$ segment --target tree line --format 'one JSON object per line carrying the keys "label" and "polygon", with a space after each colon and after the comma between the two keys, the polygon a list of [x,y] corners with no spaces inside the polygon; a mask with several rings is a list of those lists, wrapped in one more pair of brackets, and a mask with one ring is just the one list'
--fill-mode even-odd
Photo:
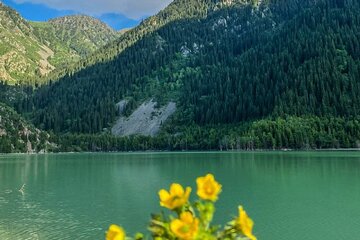
{"label": "tree line", "polygon": [[[100,151],[167,151],[191,151],[199,150],[210,151],[214,150],[221,151],[242,150],[240,151],[269,150],[282,150],[287,149],[298,150],[325,149],[360,148],[360,118],[345,119],[343,118],[320,118],[315,116],[299,117],[288,116],[284,118],[266,119],[253,122],[244,123],[240,125],[211,125],[204,127],[196,125],[174,128],[170,126],[166,126],[173,129],[167,129],[155,137],[143,136],[138,136],[118,137],[108,134],[67,134],[51,138],[51,141],[58,143],[59,148],[55,151],[89,151],[93,152]],[[181,134],[172,134],[179,131]]]}

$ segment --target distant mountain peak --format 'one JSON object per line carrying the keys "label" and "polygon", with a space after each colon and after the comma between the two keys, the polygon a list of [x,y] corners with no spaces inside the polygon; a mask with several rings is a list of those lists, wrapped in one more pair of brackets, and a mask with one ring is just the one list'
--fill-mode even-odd
{"label": "distant mountain peak", "polygon": [[51,19],[51,20],[48,21],[53,24],[79,24],[78,27],[81,28],[85,28],[86,31],[88,27],[92,26],[96,26],[104,28],[109,30],[116,31],[110,27],[110,26],[98,19],[97,18],[86,15],[81,14],[77,14],[75,15],[70,15]]}
{"label": "distant mountain peak", "polygon": [[120,34],[113,29],[105,23],[98,19],[90,16],[84,15],[71,15],[52,19],[48,22],[54,29],[55,36],[63,42],[67,42],[71,48],[81,55],[79,56],[85,56],[102,46],[116,39]]}
{"label": "distant mountain peak", "polygon": [[39,81],[40,76],[45,76],[56,68],[63,67],[73,63],[90,54],[99,48],[116,39],[120,34],[110,27],[98,19],[89,16],[81,15],[74,15],[53,19],[48,22],[28,22],[15,10],[2,3],[0,5],[0,80],[4,80],[10,83],[27,83],[35,81]]}

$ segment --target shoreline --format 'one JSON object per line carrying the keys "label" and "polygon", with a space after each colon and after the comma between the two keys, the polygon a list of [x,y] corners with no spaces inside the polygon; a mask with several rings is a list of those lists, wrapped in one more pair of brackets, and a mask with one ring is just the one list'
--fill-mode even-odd
{"label": "shoreline", "polygon": [[274,149],[276,150],[268,149],[242,150],[178,150],[174,151],[168,150],[156,150],[134,151],[97,151],[91,152],[87,151],[79,152],[52,152],[30,153],[0,153],[0,156],[7,155],[36,155],[71,154],[97,154],[95,153],[102,154],[138,154],[161,153],[278,153],[284,153],[307,152],[311,153],[312,152],[360,152],[360,148],[340,148],[338,149],[331,148],[327,149],[307,149],[309,150],[301,149]]}

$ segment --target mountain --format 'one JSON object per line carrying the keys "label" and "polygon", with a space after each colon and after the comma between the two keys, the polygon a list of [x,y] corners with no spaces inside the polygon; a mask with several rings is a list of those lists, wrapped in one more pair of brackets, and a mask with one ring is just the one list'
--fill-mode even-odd
{"label": "mountain", "polygon": [[42,81],[39,77],[48,75],[51,71],[77,61],[93,52],[100,47],[115,39],[119,34],[100,21],[87,16],[72,16],[50,20],[49,22],[29,22],[24,19],[14,10],[0,3],[0,79],[6,81],[11,84],[19,83],[23,83],[27,84]]}
{"label": "mountain", "polygon": [[45,152],[52,148],[57,147],[48,141],[50,137],[46,132],[41,131],[30,124],[26,121],[18,114],[11,108],[4,104],[0,103],[0,153],[9,153],[26,152],[30,153],[35,152]]}
{"label": "mountain", "polygon": [[[206,18],[208,12],[215,13],[222,9],[226,9],[232,6],[244,7],[255,6],[253,1],[238,0],[234,1],[192,0],[175,0],[169,6],[158,14],[145,20],[137,27],[126,32],[118,39],[71,67],[54,71],[49,77],[52,82],[56,82],[59,76],[67,75],[53,86],[49,85],[38,90],[34,101],[40,112],[35,116],[40,118],[34,121],[46,129],[53,128],[57,131],[99,132],[104,128],[108,128],[115,119],[116,112],[114,103],[119,101],[128,96],[124,93],[129,91],[128,87],[138,85],[132,81],[142,81],[138,78],[147,75],[172,59],[180,50],[182,42],[177,39],[169,40],[174,46],[170,45],[163,41],[163,31],[169,29],[173,32],[184,31],[180,25],[184,23],[192,24],[194,21],[198,27],[200,20]],[[59,114],[62,115],[62,107],[66,108],[64,119],[70,118],[62,123],[57,122]],[[42,111],[52,104],[61,104],[53,107],[44,114],[49,116],[49,119],[41,117]],[[65,93],[58,96],[62,103],[47,99],[52,94],[58,95],[60,92]],[[66,103],[68,96],[79,103],[68,108]],[[153,92],[146,92],[144,96],[150,96]],[[88,121],[84,122],[80,115],[85,117]],[[130,102],[129,106],[133,106],[138,103]],[[190,38],[190,35],[183,35],[184,38]],[[83,91],[79,96],[76,91]],[[77,111],[76,107],[80,107],[81,111]],[[179,37],[176,33],[173,37]],[[166,52],[169,48],[172,52]],[[59,112],[53,111],[59,108]],[[63,92],[66,87],[66,93]],[[64,126],[69,124],[73,126]],[[106,107],[105,111],[101,110]]]}
{"label": "mountain", "polygon": [[34,77],[39,73],[46,74],[54,68],[47,60],[53,53],[51,49],[40,43],[33,31],[31,25],[26,21],[16,12],[12,9],[0,3],[0,79],[6,80],[11,83],[15,83],[20,79],[30,78]]}
{"label": "mountain", "polygon": [[206,17],[208,13],[216,11],[220,9],[233,6],[250,4],[256,6],[260,0],[182,0],[175,0],[167,7],[159,13],[144,20],[139,26],[128,31],[115,41],[103,48],[101,48],[93,54],[88,57],[83,59],[75,64],[66,68],[57,69],[48,79],[54,80],[81,70],[85,68],[100,62],[105,62],[113,59],[129,47],[145,36],[154,32],[168,24],[183,19],[197,19]]}
{"label": "mountain", "polygon": [[[52,83],[39,89],[19,107],[19,111],[32,112],[33,123],[44,129],[50,129],[58,133],[98,133],[109,131],[116,121],[118,114],[116,104],[126,99],[127,103],[125,115],[130,116],[135,109],[152,98],[161,106],[175,101],[177,111],[167,123],[163,125],[163,130],[177,141],[198,142],[198,146],[230,145],[243,144],[254,147],[277,148],[287,147],[300,148],[307,146],[316,148],[337,146],[354,147],[359,139],[360,86],[360,0],[273,0],[263,1],[177,0],[157,15],[146,20],[138,27],[127,32],[114,42],[99,50],[72,68],[57,74],[62,77],[58,80],[54,74]],[[162,141],[171,142],[167,136]],[[307,127],[301,127],[302,121]]]}
{"label": "mountain", "polygon": [[[49,20],[48,22],[31,22],[35,33],[41,41],[58,54],[52,58],[52,62],[57,66],[64,64],[68,65],[69,64],[77,61],[93,52],[99,48],[116,39],[120,34],[101,21],[92,17],[81,15],[75,15],[71,16],[67,16]],[[72,60],[68,61],[69,53],[71,53]]]}

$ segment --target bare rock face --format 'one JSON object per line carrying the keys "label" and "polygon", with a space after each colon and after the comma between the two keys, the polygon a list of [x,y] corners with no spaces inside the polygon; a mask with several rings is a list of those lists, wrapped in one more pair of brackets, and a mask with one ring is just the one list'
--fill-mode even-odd
{"label": "bare rock face", "polygon": [[120,115],[121,116],[124,112],[128,103],[128,100],[124,100],[120,101],[120,102],[116,104],[116,108],[117,108]]}
{"label": "bare rock face", "polygon": [[159,131],[162,125],[176,110],[176,105],[174,102],[170,102],[165,106],[158,109],[155,108],[157,103],[152,100],[144,103],[140,106],[128,117],[120,117],[112,129],[112,134],[119,136],[141,135],[148,136],[155,136]]}

